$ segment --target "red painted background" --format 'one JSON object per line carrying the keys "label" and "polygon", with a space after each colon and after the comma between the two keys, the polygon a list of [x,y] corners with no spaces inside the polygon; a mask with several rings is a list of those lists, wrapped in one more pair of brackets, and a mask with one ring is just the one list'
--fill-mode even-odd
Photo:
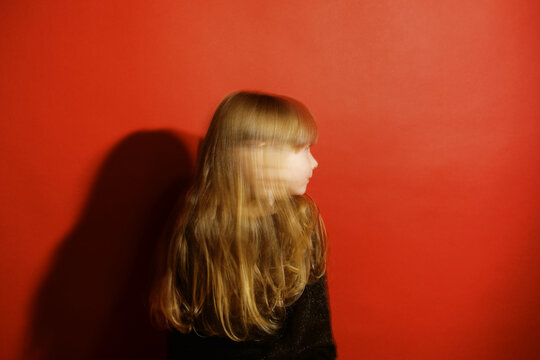
{"label": "red painted background", "polygon": [[215,107],[224,96],[237,89],[257,89],[294,96],[309,105],[320,126],[320,143],[312,150],[320,163],[308,191],[319,203],[330,234],[329,285],[334,330],[340,359],[540,359],[540,4],[536,1],[354,1],[69,1],[4,1],[0,7],[0,242],[1,315],[0,358],[66,359],[163,358],[163,336],[149,327],[144,303],[156,240],[176,199],[190,176],[192,155]]}

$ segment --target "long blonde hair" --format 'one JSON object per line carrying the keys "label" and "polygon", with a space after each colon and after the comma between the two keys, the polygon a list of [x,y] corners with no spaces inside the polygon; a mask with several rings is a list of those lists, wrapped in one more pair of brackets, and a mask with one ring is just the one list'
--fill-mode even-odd
{"label": "long blonde hair", "polygon": [[[200,151],[194,184],[190,190],[163,263],[164,269],[156,285],[151,301],[151,312],[156,323],[163,328],[174,328],[184,333],[194,331],[202,335],[227,337],[236,341],[259,338],[276,332],[284,323],[286,308],[298,299],[306,285],[321,277],[325,273],[326,232],[317,208],[307,195],[296,196],[288,193],[279,181],[269,181],[268,169],[280,165],[261,162],[261,158],[253,155],[263,153],[270,148],[299,148],[317,141],[317,129],[312,116],[303,104],[288,97],[248,92],[238,92],[230,95],[220,104],[213,117]],[[264,182],[265,191],[259,191]]]}

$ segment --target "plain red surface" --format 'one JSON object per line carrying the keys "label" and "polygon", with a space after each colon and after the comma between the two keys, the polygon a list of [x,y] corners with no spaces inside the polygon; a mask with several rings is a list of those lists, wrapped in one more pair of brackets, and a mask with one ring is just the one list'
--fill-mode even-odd
{"label": "plain red surface", "polygon": [[226,94],[239,89],[256,89],[294,96],[307,104],[318,120],[321,138],[312,151],[320,163],[308,191],[320,205],[330,236],[329,282],[333,323],[340,359],[540,359],[540,42],[539,3],[535,1],[238,1],[104,1],[4,1],[0,13],[0,199],[1,359],[163,358],[163,337],[149,328],[143,308],[149,262],[159,230],[190,172],[193,153],[215,107]]}

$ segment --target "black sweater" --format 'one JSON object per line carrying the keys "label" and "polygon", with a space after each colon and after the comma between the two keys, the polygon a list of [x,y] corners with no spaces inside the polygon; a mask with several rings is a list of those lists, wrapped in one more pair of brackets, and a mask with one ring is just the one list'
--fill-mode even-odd
{"label": "black sweater", "polygon": [[336,351],[331,328],[325,277],[313,284],[307,285],[302,295],[294,304],[287,308],[287,316],[285,324],[278,335],[259,341],[252,341],[236,342],[227,338],[209,337],[202,338],[193,333],[185,335],[176,331],[169,333],[169,360],[189,360],[193,359],[202,360],[208,359],[217,360],[282,360],[335,359]]}

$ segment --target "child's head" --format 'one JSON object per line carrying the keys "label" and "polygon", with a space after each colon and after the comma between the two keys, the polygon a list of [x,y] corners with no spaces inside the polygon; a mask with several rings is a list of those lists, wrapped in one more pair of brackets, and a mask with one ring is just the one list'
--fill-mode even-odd
{"label": "child's head", "polygon": [[312,116],[306,107],[298,101],[288,97],[249,92],[239,92],[228,95],[219,106],[214,115],[204,142],[201,157],[201,170],[211,178],[221,178],[214,180],[214,184],[221,183],[224,190],[236,192],[235,187],[240,186],[247,190],[249,199],[266,197],[273,201],[274,198],[289,195],[301,195],[305,192],[308,180],[317,164],[308,147],[317,141],[317,129]]}

